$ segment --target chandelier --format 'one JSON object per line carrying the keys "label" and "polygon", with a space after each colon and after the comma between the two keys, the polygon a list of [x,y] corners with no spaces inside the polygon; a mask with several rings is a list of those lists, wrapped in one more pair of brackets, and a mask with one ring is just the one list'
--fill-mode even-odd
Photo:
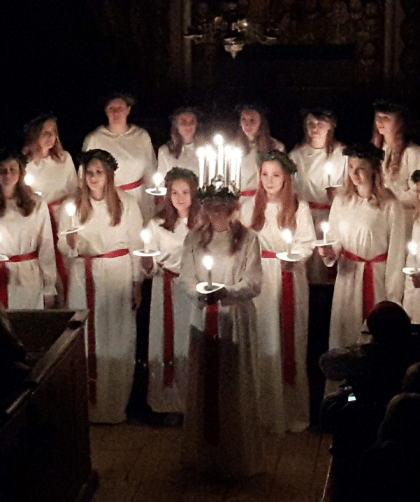
{"label": "chandelier", "polygon": [[248,44],[260,44],[269,45],[277,43],[277,38],[276,33],[278,28],[272,20],[260,17],[256,18],[247,17],[246,12],[246,8],[241,7],[241,2],[227,2],[220,3],[216,8],[211,8],[204,2],[200,2],[192,17],[192,22],[184,36],[197,44],[211,44],[222,43],[226,51],[231,54],[232,58],[236,58],[237,54]]}

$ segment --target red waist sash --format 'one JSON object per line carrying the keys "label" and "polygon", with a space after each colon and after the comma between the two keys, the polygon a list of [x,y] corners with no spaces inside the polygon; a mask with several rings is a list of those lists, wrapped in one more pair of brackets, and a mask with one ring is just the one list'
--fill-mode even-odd
{"label": "red waist sash", "polygon": [[387,253],[377,256],[371,260],[367,260],[360,257],[349,252],[342,248],[341,255],[351,261],[364,263],[363,280],[363,321],[368,317],[374,306],[374,291],[373,268],[373,263],[386,262],[387,258]]}
{"label": "red waist sash", "polygon": [[252,190],[247,190],[241,191],[241,196],[254,196],[256,193],[256,189],[250,189]]}
{"label": "red waist sash", "polygon": [[313,202],[309,202],[309,205],[310,209],[317,210],[328,210],[330,209],[330,205],[326,204],[320,204]]}
{"label": "red waist sash", "polygon": [[[296,372],[295,349],[295,341],[294,324],[295,320],[294,303],[294,292],[293,273],[282,270],[282,289],[280,303],[280,312],[282,348],[283,376],[284,380],[288,385],[293,386],[295,382]],[[262,258],[276,258],[276,253],[263,250],[261,254]]]}
{"label": "red waist sash", "polygon": [[92,404],[96,404],[96,392],[97,370],[96,350],[95,331],[95,291],[92,272],[92,259],[101,258],[114,258],[124,256],[130,253],[128,249],[121,249],[108,253],[99,255],[87,256],[79,256],[85,260],[86,301],[89,310],[88,321],[88,373],[89,399]]}
{"label": "red waist sash", "polygon": [[218,305],[216,304],[207,306],[206,311],[206,321],[204,341],[204,401],[203,405],[204,427],[204,438],[209,444],[216,445],[219,443],[220,435],[219,410],[219,401],[218,397],[219,389],[219,355],[218,324]]}
{"label": "red waist sash", "polygon": [[67,300],[68,284],[68,280],[67,273],[62,256],[58,249],[57,242],[58,244],[58,230],[54,215],[54,208],[58,206],[63,203],[64,199],[60,199],[48,204],[52,230],[56,264],[58,275],[60,278],[63,289],[64,303],[66,304]]}
{"label": "red waist sash", "polygon": [[[8,307],[8,270],[6,266],[6,262],[1,262],[0,271],[0,302],[6,310]],[[38,250],[27,254],[17,255],[8,257],[8,261],[14,263],[34,260],[38,258]]]}
{"label": "red waist sash", "polygon": [[168,270],[164,269],[163,282],[163,292],[164,300],[163,304],[164,339],[163,355],[164,363],[164,387],[172,387],[174,376],[174,319],[172,289],[172,282],[174,278],[178,277],[179,274],[176,274]]}
{"label": "red waist sash", "polygon": [[118,186],[118,188],[125,191],[134,189],[142,185],[143,182],[141,178],[140,180],[127,184],[122,185]]}

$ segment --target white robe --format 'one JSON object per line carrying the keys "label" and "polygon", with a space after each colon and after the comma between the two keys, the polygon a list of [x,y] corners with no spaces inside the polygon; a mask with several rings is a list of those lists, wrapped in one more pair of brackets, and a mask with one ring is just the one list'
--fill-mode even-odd
{"label": "white robe", "polygon": [[[258,173],[259,167],[257,162],[258,158],[258,153],[254,144],[251,148],[249,153],[243,156],[241,166],[240,179],[240,183],[241,191],[256,190],[258,186]],[[285,146],[279,141],[273,138],[272,139],[275,145],[274,148],[279,150],[285,153]],[[247,196],[241,198],[244,202]]]}
{"label": "white robe", "polygon": [[199,167],[198,158],[196,154],[196,145],[192,142],[190,145],[183,145],[179,158],[175,158],[170,152],[167,143],[161,146],[158,151],[158,170],[163,176],[174,167],[179,167],[191,170],[198,176],[199,174]]}
{"label": "white robe", "polygon": [[[380,208],[372,206],[367,200],[357,196],[348,201],[342,196],[337,196],[332,205],[330,215],[330,236],[336,241],[334,248],[337,255],[343,249],[364,259],[371,260],[387,252],[387,262],[373,263],[374,291],[374,304],[386,300],[401,304],[404,280],[402,270],[405,260],[405,232],[404,211],[398,199],[390,199],[383,203]],[[342,348],[358,342],[361,333],[363,321],[363,280],[364,262],[349,261],[341,255],[338,259],[338,269],[333,298],[331,320],[329,349]],[[332,265],[331,260],[325,260],[327,265]]]}
{"label": "white robe", "polygon": [[382,169],[384,185],[392,190],[403,205],[406,215],[406,239],[409,240],[413,224],[413,218],[417,201],[416,186],[411,180],[411,176],[414,171],[420,168],[420,146],[410,142],[403,153],[401,161],[401,167],[396,179],[392,179],[390,174],[384,168],[391,152],[389,147],[386,144],[384,150],[385,156],[382,165]]}
{"label": "white robe", "polygon": [[[250,230],[246,235],[240,251],[230,255],[229,232],[215,233],[206,250],[198,247],[197,237],[190,232],[185,241],[180,278],[188,289],[193,302],[192,326],[189,357],[188,389],[184,427],[183,459],[186,465],[194,466],[198,469],[217,471],[224,473],[251,475],[265,470],[258,401],[259,395],[257,369],[257,355],[258,345],[255,308],[252,300],[260,291],[262,274],[259,242],[256,234]],[[209,253],[214,258],[213,280],[226,286],[227,296],[218,306],[218,345],[219,349],[218,416],[220,427],[220,442],[216,445],[209,444],[204,437],[204,347],[206,309],[198,309],[196,285],[207,280],[207,272],[202,264],[202,258]]]}
{"label": "white robe", "polygon": [[[82,150],[101,149],[107,151],[113,155],[118,164],[118,168],[115,173],[115,184],[118,186],[129,184],[142,180],[143,185],[126,191],[136,199],[141,209],[144,220],[147,221],[152,217],[155,207],[154,197],[144,192],[144,189],[152,186],[152,177],[156,169],[156,157],[150,137],[147,131],[134,125],[130,125],[128,130],[122,134],[116,134],[112,132],[105,126],[101,126],[87,136],[84,141]],[[79,168],[79,174],[81,177],[83,171]]]}
{"label": "white robe", "polygon": [[[300,200],[296,216],[297,227],[291,252],[301,254],[303,260],[293,264],[294,310],[294,331],[296,375],[295,384],[292,388],[282,380],[281,314],[280,305],[282,293],[282,282],[281,261],[276,258],[262,258],[263,278],[261,294],[254,299],[257,312],[259,348],[259,372],[261,383],[261,412],[264,425],[271,432],[282,434],[287,430],[300,431],[309,426],[309,387],[307,373],[307,350],[309,294],[305,268],[305,261],[313,252],[315,233],[311,216],[307,202]],[[287,251],[287,245],[282,238],[277,218],[279,209],[277,203],[267,203],[264,226],[258,234],[262,250],[277,253]],[[250,199],[242,208],[242,219],[245,225],[250,225],[254,206],[254,199]]]}
{"label": "white robe", "polygon": [[[299,197],[303,200],[323,206],[330,206],[331,202],[327,195],[326,186],[342,185],[346,179],[347,173],[347,158],[342,154],[344,147],[341,143],[336,143],[332,153],[328,156],[325,148],[316,149],[305,143],[296,147],[290,152],[289,156],[295,163],[297,167],[297,172],[295,176],[295,190]],[[307,266],[308,279],[310,284],[325,284],[331,282],[328,272],[317,252],[316,251],[308,261]],[[317,239],[323,239],[323,234],[321,227],[321,222],[328,221],[329,215],[329,208],[313,207],[310,208],[314,224]],[[332,171],[329,177],[324,167],[328,161],[332,163]]]}
{"label": "white robe", "polygon": [[173,233],[160,226],[163,220],[154,218],[149,223],[148,228],[151,233],[150,249],[158,250],[162,253],[154,259],[152,291],[150,314],[149,337],[149,368],[148,403],[155,412],[166,413],[185,413],[185,399],[187,382],[190,317],[190,301],[184,290],[180,285],[178,278],[172,279],[172,292],[174,331],[174,358],[173,363],[174,377],[172,386],[164,387],[164,313],[163,268],[179,275],[184,239],[188,232],[187,220],[178,220]]}
{"label": "white robe", "polygon": [[[420,288],[415,288],[413,284],[411,276],[405,275],[405,281],[403,302],[403,306],[413,323],[420,324]],[[418,248],[417,257],[417,263],[415,257],[409,252],[407,256],[406,263],[406,267],[420,267],[420,219],[416,219],[413,226],[412,235],[412,240],[417,243]]]}
{"label": "white robe", "polygon": [[8,309],[44,309],[44,296],[55,295],[56,270],[53,240],[50,218],[46,203],[36,197],[36,206],[31,215],[24,217],[18,209],[14,200],[7,200],[5,214],[0,219],[0,253],[9,256],[23,255],[38,251],[38,259],[19,262],[4,262],[9,274],[8,285]]}
{"label": "white robe", "polygon": [[[96,258],[92,260],[92,273],[95,292],[95,349],[97,362],[96,405],[90,403],[89,416],[92,423],[119,423],[126,419],[125,411],[130,395],[134,376],[136,345],[136,320],[132,305],[133,281],[142,280],[139,259],[129,254],[124,256],[112,258]],[[136,200],[124,193],[119,194],[123,204],[123,211],[120,225],[110,226],[110,218],[105,201],[91,200],[93,211],[91,218],[84,223],[84,228],[78,232],[76,249],[72,250],[68,245],[65,236],[60,235],[58,245],[61,252],[71,258],[69,293],[69,308],[78,310],[87,309],[84,259],[77,255],[93,256],[127,248],[132,251],[141,247],[139,232],[142,226],[142,219]],[[64,209],[60,214],[59,231],[72,227],[72,222]],[[80,224],[77,215],[74,224]]]}

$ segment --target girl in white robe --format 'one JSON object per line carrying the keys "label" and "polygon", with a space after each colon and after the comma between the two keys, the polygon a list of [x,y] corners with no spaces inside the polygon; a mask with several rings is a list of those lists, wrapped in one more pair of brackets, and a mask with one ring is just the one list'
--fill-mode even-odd
{"label": "girl in white robe", "polygon": [[380,301],[387,300],[401,304],[403,289],[403,269],[405,258],[405,223],[403,207],[393,193],[382,185],[380,166],[383,156],[382,151],[370,144],[360,144],[343,151],[348,157],[348,167],[349,171],[343,194],[337,195],[332,205],[329,219],[330,227],[329,239],[334,241],[333,245],[319,248],[328,267],[338,260],[338,269],[333,298],[330,329],[329,349],[342,348],[358,342],[364,321],[374,306]]}
{"label": "girl in white robe", "polygon": [[[135,366],[136,332],[135,310],[140,305],[140,288],[141,272],[139,259],[132,256],[132,251],[141,247],[140,232],[142,225],[141,214],[135,199],[123,192],[117,192],[114,187],[113,173],[117,166],[115,159],[107,152],[100,150],[86,152],[83,159],[84,172],[81,188],[75,199],[76,215],[72,217],[64,210],[60,213],[60,224],[59,249],[71,259],[69,294],[69,309],[90,309],[87,330],[87,344],[89,387],[89,419],[95,423],[120,423],[126,419],[126,409],[132,386]],[[60,233],[76,226],[81,226],[78,232],[65,235]]]}
{"label": "girl in white robe", "polygon": [[[346,158],[342,153],[345,146],[334,139],[334,132],[336,125],[336,118],[330,110],[315,109],[306,111],[303,118],[304,136],[304,141],[290,152],[289,156],[295,163],[297,167],[297,172],[295,176],[295,188],[298,195],[301,199],[306,200],[309,204],[314,223],[317,239],[323,239],[321,223],[328,220],[331,203],[335,190],[327,187],[335,187],[343,185],[346,175]],[[307,264],[308,277],[310,284],[323,284],[334,281],[334,277],[330,277],[318,254],[315,252]]]}
{"label": "girl in white robe", "polygon": [[[98,128],[86,136],[81,150],[101,149],[110,152],[117,161],[118,167],[115,173],[115,185],[133,196],[139,204],[144,221],[148,221],[154,215],[155,203],[154,198],[145,192],[145,188],[152,186],[152,177],[156,170],[156,157],[150,136],[146,130],[127,122],[130,112],[135,103],[133,98],[125,94],[114,94],[105,102],[105,113],[108,119],[108,124]],[[83,167],[78,171],[81,178],[83,175]]]}
{"label": "girl in white robe", "polygon": [[0,300],[4,308],[15,309],[42,309],[53,305],[56,293],[55,285],[56,279],[56,269],[54,255],[53,237],[47,205],[24,183],[25,167],[26,159],[20,154],[8,151],[2,151],[0,159],[0,250],[1,255],[0,272]]}
{"label": "girl in white robe", "polygon": [[191,170],[194,174],[198,176],[199,170],[198,158],[196,152],[199,143],[197,135],[197,129],[198,123],[196,110],[192,108],[180,108],[174,112],[171,118],[171,138],[168,143],[160,147],[158,153],[158,171],[164,176],[174,167],[179,167]]}
{"label": "girl in white robe", "polygon": [[259,167],[257,161],[258,154],[262,152],[267,152],[275,149],[280,151],[285,152],[285,147],[283,143],[271,137],[268,121],[263,110],[256,106],[248,105],[241,108],[239,123],[239,129],[237,137],[237,141],[243,152],[240,177],[241,198],[241,202],[245,201],[247,197],[254,196],[258,186],[258,171]]}
{"label": "girl in white robe", "polygon": [[[420,273],[417,272],[413,275],[406,275],[405,278],[403,304],[403,306],[410,318],[412,323],[420,324]],[[417,200],[416,204],[417,208],[416,218],[413,225],[411,239],[414,249],[409,249],[406,261],[406,267],[416,269],[420,269],[420,192],[420,170],[417,170],[412,173],[411,180],[415,185],[417,194]]]}
{"label": "girl in white robe", "polygon": [[[257,336],[256,315],[253,299],[260,293],[262,274],[259,242],[256,233],[248,230],[235,219],[234,212],[238,207],[236,197],[223,188],[203,201],[202,227],[187,235],[182,258],[180,278],[190,294],[193,307],[189,359],[188,389],[184,425],[183,464],[198,470],[223,475],[252,475],[265,470],[258,401],[259,395],[257,364],[258,341]],[[203,264],[203,258],[209,254],[214,260],[212,271],[213,282],[225,285],[220,290],[202,295],[198,294],[195,286],[208,280],[208,273]]]}
{"label": "girl in white robe", "polygon": [[73,161],[69,153],[63,149],[58,134],[56,118],[50,114],[39,116],[25,126],[25,145],[22,152],[28,156],[29,161],[26,167],[26,175],[25,180],[31,187],[34,192],[40,195],[47,204],[50,212],[56,255],[56,262],[59,279],[57,286],[59,297],[58,301],[62,306],[66,304],[67,286],[67,272],[63,258],[56,248],[58,219],[62,203],[65,197],[76,190],[78,185],[77,175]]}
{"label": "girl in white robe", "polygon": [[405,133],[404,117],[406,112],[405,107],[399,103],[384,101],[378,101],[374,104],[375,110],[374,127],[372,143],[384,151],[384,159],[381,167],[385,186],[393,191],[404,207],[406,215],[406,237],[409,241],[417,199],[415,184],[411,178],[413,172],[420,167],[420,146],[415,144],[408,139]]}
{"label": "girl in white robe", "polygon": [[161,252],[156,258],[145,257],[141,259],[143,268],[148,276],[153,276],[149,332],[149,366],[148,403],[154,412],[163,413],[184,413],[187,384],[190,315],[190,300],[178,281],[184,240],[188,232],[192,227],[199,208],[199,203],[191,197],[197,189],[198,183],[197,177],[187,169],[174,167],[166,174],[165,181],[167,192],[162,210],[149,222],[147,229],[150,233],[149,248]]}
{"label": "girl in white robe", "polygon": [[[260,154],[260,184],[255,197],[245,202],[241,209],[242,221],[248,226],[258,232],[262,253],[263,280],[261,294],[254,299],[257,311],[259,351],[258,367],[261,384],[260,404],[263,423],[268,431],[282,435],[286,430],[299,431],[309,426],[309,387],[307,373],[307,352],[309,293],[305,267],[305,262],[312,253],[315,239],[315,232],[307,201],[298,201],[294,195],[292,177],[296,170],[296,166],[284,153]],[[288,251],[287,230],[293,234],[293,244],[289,251],[301,256],[296,263],[278,260],[275,254]],[[287,283],[283,289],[283,279]]]}

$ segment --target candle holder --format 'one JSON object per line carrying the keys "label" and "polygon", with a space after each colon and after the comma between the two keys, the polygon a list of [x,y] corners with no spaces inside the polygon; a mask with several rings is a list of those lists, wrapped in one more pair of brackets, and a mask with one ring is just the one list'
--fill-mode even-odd
{"label": "candle holder", "polygon": [[61,235],[68,235],[76,233],[83,229],[84,229],[84,227],[83,225],[79,225],[66,230],[61,231],[60,234]]}
{"label": "candle holder", "polygon": [[132,253],[133,255],[141,257],[155,257],[160,255],[162,253],[158,250],[149,250],[144,249],[140,250],[134,250]]}
{"label": "candle holder", "polygon": [[325,247],[334,245],[337,241],[333,240],[326,240],[322,239],[320,240],[316,240],[315,242],[315,246],[318,247]]}
{"label": "candle holder", "polygon": [[413,267],[404,267],[402,270],[405,275],[411,276],[420,272],[420,269]]}
{"label": "candle holder", "polygon": [[167,188],[165,187],[155,187],[153,188],[149,188],[144,191],[150,195],[160,197],[165,196],[167,192]]}
{"label": "candle holder", "polygon": [[198,283],[196,286],[196,291],[201,294],[207,294],[212,293],[221,289],[226,285],[223,284],[212,282],[211,285],[206,281],[204,282]]}
{"label": "candle holder", "polygon": [[285,252],[278,253],[277,252],[276,257],[282,261],[291,262],[298,262],[302,260],[303,256],[297,253],[294,253],[287,251]]}

